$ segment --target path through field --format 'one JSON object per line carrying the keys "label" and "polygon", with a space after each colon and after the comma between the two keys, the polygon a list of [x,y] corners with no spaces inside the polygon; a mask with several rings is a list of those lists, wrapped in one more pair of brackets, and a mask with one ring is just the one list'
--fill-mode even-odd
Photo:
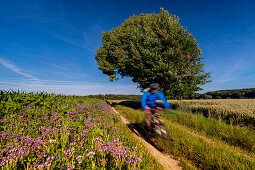
{"label": "path through field", "polygon": [[112,107],[113,111],[116,113],[120,115],[121,119],[122,120],[124,124],[126,124],[133,133],[133,134],[137,139],[141,140],[141,141],[144,145],[149,151],[153,157],[155,157],[158,162],[165,168],[163,169],[170,170],[179,170],[183,169],[178,165],[179,163],[179,162],[175,160],[168,155],[159,151],[159,149],[154,145],[156,144],[150,143],[143,138],[138,131],[140,131],[135,127],[134,127],[130,124],[126,118],[121,115]]}

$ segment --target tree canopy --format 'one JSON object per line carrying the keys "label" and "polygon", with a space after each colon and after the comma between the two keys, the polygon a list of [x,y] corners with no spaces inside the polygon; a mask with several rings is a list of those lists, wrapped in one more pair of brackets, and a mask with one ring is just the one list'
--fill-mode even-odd
{"label": "tree canopy", "polygon": [[102,33],[102,47],[98,48],[95,56],[100,70],[109,77],[110,81],[118,80],[121,77],[132,77],[132,81],[138,83],[139,88],[142,90],[148,87],[152,83],[159,83],[162,91],[168,96],[174,98],[181,98],[182,96],[189,95],[201,89],[199,86],[209,82],[210,73],[204,73],[201,54],[198,42],[187,29],[180,24],[179,18],[169,13],[162,8],[159,14],[142,14],[138,16],[133,16],[128,19],[118,27]]}

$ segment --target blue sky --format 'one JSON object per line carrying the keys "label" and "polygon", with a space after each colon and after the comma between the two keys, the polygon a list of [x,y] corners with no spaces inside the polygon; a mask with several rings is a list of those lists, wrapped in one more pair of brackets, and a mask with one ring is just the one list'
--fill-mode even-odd
{"label": "blue sky", "polygon": [[89,1],[83,0],[45,0],[15,1],[9,0],[0,2],[0,89],[22,89],[28,91],[44,91],[65,94],[85,95],[92,94],[140,94],[139,90],[130,78],[125,78],[113,83],[108,81],[108,77],[98,70],[96,61],[94,57],[96,49],[101,46],[101,33],[117,27],[127,19],[134,14],[138,15],[142,13],[159,13],[161,6],[173,14],[179,16],[181,24],[186,27],[198,41],[202,52],[203,61],[206,72],[212,72],[212,82],[202,87],[204,92],[224,89],[255,88],[255,2],[244,0],[236,1],[186,0],[159,0],[155,1],[145,0],[131,0],[127,1],[99,0]]}

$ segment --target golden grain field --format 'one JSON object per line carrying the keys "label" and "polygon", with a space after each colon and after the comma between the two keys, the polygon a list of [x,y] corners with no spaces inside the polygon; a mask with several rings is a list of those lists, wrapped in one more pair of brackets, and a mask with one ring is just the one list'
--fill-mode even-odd
{"label": "golden grain field", "polygon": [[225,121],[231,124],[237,124],[243,126],[248,126],[254,129],[255,125],[255,99],[213,99],[211,100],[184,100],[180,101],[174,100],[169,100],[169,101],[174,108],[190,111],[194,113],[201,113],[208,117],[211,117],[219,119],[221,121]]}

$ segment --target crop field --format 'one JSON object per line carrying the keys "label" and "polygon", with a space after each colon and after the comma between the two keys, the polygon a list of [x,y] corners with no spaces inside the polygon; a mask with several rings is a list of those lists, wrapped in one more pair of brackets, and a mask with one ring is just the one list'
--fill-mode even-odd
{"label": "crop field", "polygon": [[183,110],[190,111],[194,113],[201,113],[205,116],[211,118],[209,117],[215,118],[221,121],[225,121],[230,124],[232,125],[247,126],[251,128],[255,128],[255,99],[214,99],[212,100],[185,100],[181,101],[171,100],[169,101],[172,105],[175,108]]}
{"label": "crop field", "polygon": [[[228,100],[224,101],[220,100],[210,100],[198,101],[192,100],[194,101],[182,101],[181,106],[179,102],[171,101],[169,102],[177,109],[169,111],[163,112],[161,114],[170,136],[170,139],[161,142],[164,144],[162,146],[165,151],[170,154],[179,157],[179,159],[189,162],[197,168],[206,169],[255,169],[255,130],[246,126],[238,126],[241,124],[230,124],[226,121],[223,121],[223,117],[220,122],[218,117],[210,116],[204,116],[204,112],[199,112],[199,109],[196,110],[196,114],[192,113],[193,110],[185,109],[193,107],[192,102],[194,102],[194,107],[200,105],[206,107],[206,102],[208,102],[208,107],[218,104],[217,108],[221,109],[219,103],[224,107],[222,103],[231,101],[237,111],[239,107],[240,113],[245,120],[245,110],[249,110],[248,107],[254,110],[253,104],[254,100],[247,100],[247,103],[241,99],[243,111],[238,105],[238,100]],[[118,102],[111,101],[117,110],[132,123],[144,129],[144,113],[141,108],[140,102],[124,101]],[[155,139],[154,137],[150,137],[151,140],[155,142],[162,139]],[[229,108],[231,104],[226,104],[224,108]]]}
{"label": "crop field", "polygon": [[78,169],[163,169],[149,154],[138,141],[135,141],[125,126],[120,122],[119,115],[114,113],[106,102],[101,100],[75,96],[64,96],[52,94],[40,93],[8,92],[4,91],[0,91],[1,106],[0,107],[1,118],[0,125],[1,130],[0,135],[0,169],[37,169],[41,170],[46,169],[70,169],[68,170]]}

